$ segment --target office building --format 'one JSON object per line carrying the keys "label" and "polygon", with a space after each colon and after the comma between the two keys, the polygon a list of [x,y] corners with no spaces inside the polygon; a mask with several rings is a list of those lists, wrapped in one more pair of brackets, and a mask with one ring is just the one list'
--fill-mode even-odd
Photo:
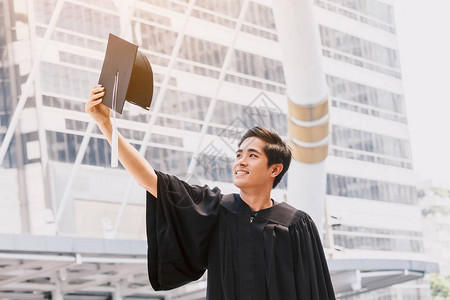
{"label": "office building", "polygon": [[[127,104],[118,121],[119,131],[156,169],[181,176],[186,176],[190,165],[194,166],[194,181],[220,186],[223,192],[233,192],[231,165],[237,137],[248,127],[258,124],[277,130],[283,137],[287,136],[285,85],[279,45],[270,0],[210,0],[186,1],[182,0],[98,1],[74,0],[63,1],[62,10],[58,12],[59,0],[1,0],[0,5],[1,100],[0,105],[0,136],[3,140],[20,97],[26,88],[26,81],[35,64],[40,62],[0,173],[2,189],[0,217],[0,232],[12,234],[60,235],[64,236],[145,240],[145,192],[132,181],[122,168],[110,169],[110,147],[83,109],[92,85],[97,83],[109,33],[120,35],[137,44],[153,65],[155,88],[152,107],[148,112]],[[393,0],[315,0],[315,11],[321,37],[324,65],[329,92],[331,123],[329,155],[327,162],[326,226],[324,240],[328,255],[334,259],[407,259],[425,262],[421,216],[416,189],[417,183],[413,168],[393,9]],[[359,295],[354,299],[430,299],[428,285],[419,280]],[[273,193],[274,200],[284,201],[288,182],[284,179]],[[349,297],[361,288],[357,283],[349,293]],[[58,18],[54,27],[50,23],[53,15]],[[52,32],[49,40],[44,39],[47,31]],[[81,163],[75,164],[79,152]],[[155,111],[159,100],[163,104]]]}

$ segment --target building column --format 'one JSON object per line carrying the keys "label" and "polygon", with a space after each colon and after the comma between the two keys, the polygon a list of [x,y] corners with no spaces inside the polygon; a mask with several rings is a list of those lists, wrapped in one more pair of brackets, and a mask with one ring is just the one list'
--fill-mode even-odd
{"label": "building column", "polygon": [[322,233],[325,208],[326,182],[325,160],[328,153],[328,93],[325,75],[322,64],[322,54],[319,30],[314,14],[313,0],[275,0],[273,4],[273,10],[282,53],[283,70],[285,75],[289,112],[288,118],[289,142],[293,152],[293,159],[288,176],[288,202],[298,208],[307,212],[315,222],[319,231]]}

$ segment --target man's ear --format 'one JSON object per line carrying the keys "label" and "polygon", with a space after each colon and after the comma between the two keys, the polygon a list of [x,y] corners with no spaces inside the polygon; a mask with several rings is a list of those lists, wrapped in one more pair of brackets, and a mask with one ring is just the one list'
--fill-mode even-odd
{"label": "man's ear", "polygon": [[271,167],[272,171],[271,172],[271,177],[275,177],[279,175],[282,172],[283,168],[283,164],[281,163],[277,163],[279,164],[273,164]]}

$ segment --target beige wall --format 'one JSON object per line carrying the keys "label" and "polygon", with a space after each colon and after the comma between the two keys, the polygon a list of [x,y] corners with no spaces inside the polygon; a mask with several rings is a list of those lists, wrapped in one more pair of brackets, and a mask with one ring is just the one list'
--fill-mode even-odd
{"label": "beige wall", "polygon": [[[74,199],[74,204],[76,224],[76,235],[84,237],[108,237],[114,229],[115,223],[120,207],[120,203],[111,203],[98,201]],[[145,205],[128,204],[125,209],[117,235],[117,239],[146,239],[145,218]]]}

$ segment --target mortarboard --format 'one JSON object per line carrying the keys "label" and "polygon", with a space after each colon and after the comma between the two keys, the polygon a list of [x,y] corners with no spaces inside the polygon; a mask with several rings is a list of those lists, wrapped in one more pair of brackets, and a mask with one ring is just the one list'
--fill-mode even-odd
{"label": "mortarboard", "polygon": [[[127,101],[148,110],[152,101],[153,89],[153,74],[151,66],[146,56],[139,51],[137,46],[112,34],[109,34],[108,42],[104,60],[99,80],[99,82],[105,89],[105,94],[102,103],[112,109],[121,114],[123,110],[124,102]],[[116,107],[113,109],[113,94],[115,77],[118,72],[118,83],[117,90]]]}
{"label": "mortarboard", "polygon": [[112,109],[113,117],[113,122],[111,166],[116,168],[118,164],[118,133],[115,120],[116,112],[122,114],[125,100],[148,110],[151,104],[153,92],[153,73],[149,62],[145,55],[138,51],[138,46],[128,42],[112,34],[109,34],[108,42],[104,60],[99,80],[99,82],[105,89],[105,93],[102,103]]}

